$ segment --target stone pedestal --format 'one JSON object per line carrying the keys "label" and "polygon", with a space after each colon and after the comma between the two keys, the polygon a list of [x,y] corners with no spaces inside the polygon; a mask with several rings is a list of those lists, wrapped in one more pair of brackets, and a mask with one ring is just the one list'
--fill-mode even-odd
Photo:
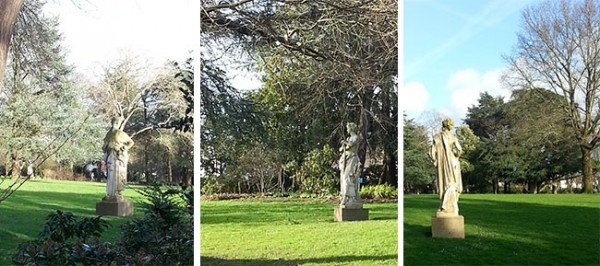
{"label": "stone pedestal", "polygon": [[334,209],[334,221],[338,222],[347,221],[359,221],[368,220],[368,209],[360,208],[355,209],[351,208],[341,208],[339,207]]}
{"label": "stone pedestal", "polygon": [[464,227],[464,217],[460,215],[456,216],[444,216],[440,217],[432,216],[432,237],[437,238],[465,238]]}
{"label": "stone pedestal", "polygon": [[128,199],[124,197],[120,199],[104,199],[101,201],[96,203],[96,215],[113,216],[129,216],[133,214],[133,203]]}

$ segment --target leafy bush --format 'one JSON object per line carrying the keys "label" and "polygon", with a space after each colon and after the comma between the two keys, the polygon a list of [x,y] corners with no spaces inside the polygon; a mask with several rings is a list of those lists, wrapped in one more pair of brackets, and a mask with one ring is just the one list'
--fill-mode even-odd
{"label": "leafy bush", "polygon": [[[103,245],[99,244],[98,237],[108,228],[109,224],[100,217],[92,218],[87,218],[77,221],[76,217],[70,212],[65,213],[59,210],[48,215],[44,228],[36,240],[23,243],[19,246],[14,262],[23,265],[74,265],[81,263],[88,265],[100,262],[97,257],[104,257],[102,250],[97,248]],[[91,245],[85,244],[87,242],[94,243]]]}
{"label": "leafy bush", "polygon": [[300,182],[300,192],[304,193],[320,195],[324,196],[337,194],[338,183],[339,181],[336,173],[332,167],[332,163],[335,162],[336,158],[334,151],[329,145],[325,145],[322,150],[318,149],[312,150],[306,157],[303,164],[300,167],[299,171],[297,171],[295,176]]}
{"label": "leafy bush", "polygon": [[154,184],[141,191],[149,202],[142,204],[146,214],[141,218],[134,219],[121,226],[122,233],[120,238],[115,245],[108,242],[100,242],[99,237],[110,225],[99,216],[94,218],[85,218],[79,221],[73,214],[57,211],[49,215],[45,225],[37,240],[22,243],[19,247],[14,263],[21,265],[193,265],[193,192],[190,188],[176,189],[172,188],[164,189],[158,184]]}
{"label": "leafy bush", "polygon": [[189,189],[169,189],[163,190],[160,185],[155,184],[144,189],[141,193],[148,199],[149,203],[144,203],[145,214],[143,218],[138,218],[126,223],[122,227],[122,234],[119,245],[129,258],[144,256],[147,262],[153,265],[193,265],[193,191]]}
{"label": "leafy bush", "polygon": [[220,193],[222,190],[222,186],[216,178],[210,176],[199,179],[201,180],[200,185],[201,194],[204,195],[211,195]]}
{"label": "leafy bush", "polygon": [[381,184],[383,185],[367,186],[361,187],[360,194],[361,198],[370,199],[393,199],[398,197],[398,192],[396,187],[390,186],[385,184]]}

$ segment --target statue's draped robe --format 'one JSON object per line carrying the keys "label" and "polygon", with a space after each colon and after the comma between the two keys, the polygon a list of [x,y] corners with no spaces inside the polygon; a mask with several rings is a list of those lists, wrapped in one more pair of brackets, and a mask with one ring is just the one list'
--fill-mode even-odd
{"label": "statue's draped robe", "polygon": [[360,166],[361,164],[357,153],[360,138],[355,133],[346,140],[347,145],[339,161],[339,167],[341,171],[341,193],[342,205],[346,205],[347,203],[358,202],[359,198],[358,189],[358,180],[360,172]]}
{"label": "statue's draped robe", "polygon": [[[458,200],[458,195],[463,190],[459,158],[458,156],[462,150],[461,146],[454,136],[447,130],[446,130],[433,137],[433,144],[430,149],[430,155],[434,162],[437,172],[436,171],[438,190],[439,196],[441,200],[441,204],[440,209],[444,209],[447,204],[451,204],[455,205]],[[450,188],[456,192],[452,195],[453,199],[450,199],[454,202],[445,202],[444,197],[448,189]]]}
{"label": "statue's draped robe", "polygon": [[128,149],[132,142],[131,138],[126,133],[121,130],[113,128],[109,131],[104,139],[104,145],[103,149],[105,153],[105,157],[107,172],[107,176],[106,199],[115,199],[120,197],[126,183],[126,178],[128,158]]}

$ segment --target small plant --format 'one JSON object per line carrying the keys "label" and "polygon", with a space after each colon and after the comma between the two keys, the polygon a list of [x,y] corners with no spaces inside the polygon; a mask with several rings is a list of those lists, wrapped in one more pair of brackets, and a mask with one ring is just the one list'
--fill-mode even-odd
{"label": "small plant", "polygon": [[36,240],[23,243],[19,246],[14,262],[20,265],[76,265],[77,263],[90,264],[95,264],[96,260],[84,254],[99,254],[96,248],[99,242],[98,238],[110,225],[99,216],[94,218],[85,218],[79,221],[72,213],[58,210],[56,212],[49,214],[43,229]]}
{"label": "small plant", "polygon": [[360,194],[361,198],[370,199],[394,199],[398,197],[398,193],[397,188],[389,185],[383,184],[382,185],[368,186],[361,187],[361,189]]}

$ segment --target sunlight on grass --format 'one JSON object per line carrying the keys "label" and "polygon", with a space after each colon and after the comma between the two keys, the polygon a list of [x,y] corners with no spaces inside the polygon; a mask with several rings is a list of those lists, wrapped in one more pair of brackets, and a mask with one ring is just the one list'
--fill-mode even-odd
{"label": "sunlight on grass", "polygon": [[202,265],[373,265],[397,265],[397,203],[366,204],[365,207],[370,209],[370,221],[337,223],[333,223],[333,210],[336,204],[311,201],[270,201],[247,200],[243,201],[214,201],[201,203],[201,247]]}
{"label": "sunlight on grass", "polygon": [[588,265],[600,265],[600,195],[558,194],[531,195],[527,194],[515,195],[463,194],[459,202],[460,212],[465,218],[465,239],[431,239],[431,218],[439,204],[437,195],[404,196],[404,265]]}
{"label": "sunlight on grass", "polygon": [[[10,265],[13,257],[19,244],[26,241],[35,239],[42,229],[47,215],[56,210],[71,212],[79,218],[88,217],[95,217],[95,203],[101,200],[105,192],[105,183],[65,181],[41,181],[33,180],[26,183],[8,199],[0,203],[0,260],[0,265]],[[136,217],[140,217],[143,213],[139,203],[144,199],[136,190],[138,186],[131,186],[125,189],[124,195],[134,201],[134,216],[126,217],[104,217],[112,226],[103,235],[101,240],[108,241],[116,240],[120,231],[120,225]],[[8,179],[0,188],[5,188],[9,182]]]}

